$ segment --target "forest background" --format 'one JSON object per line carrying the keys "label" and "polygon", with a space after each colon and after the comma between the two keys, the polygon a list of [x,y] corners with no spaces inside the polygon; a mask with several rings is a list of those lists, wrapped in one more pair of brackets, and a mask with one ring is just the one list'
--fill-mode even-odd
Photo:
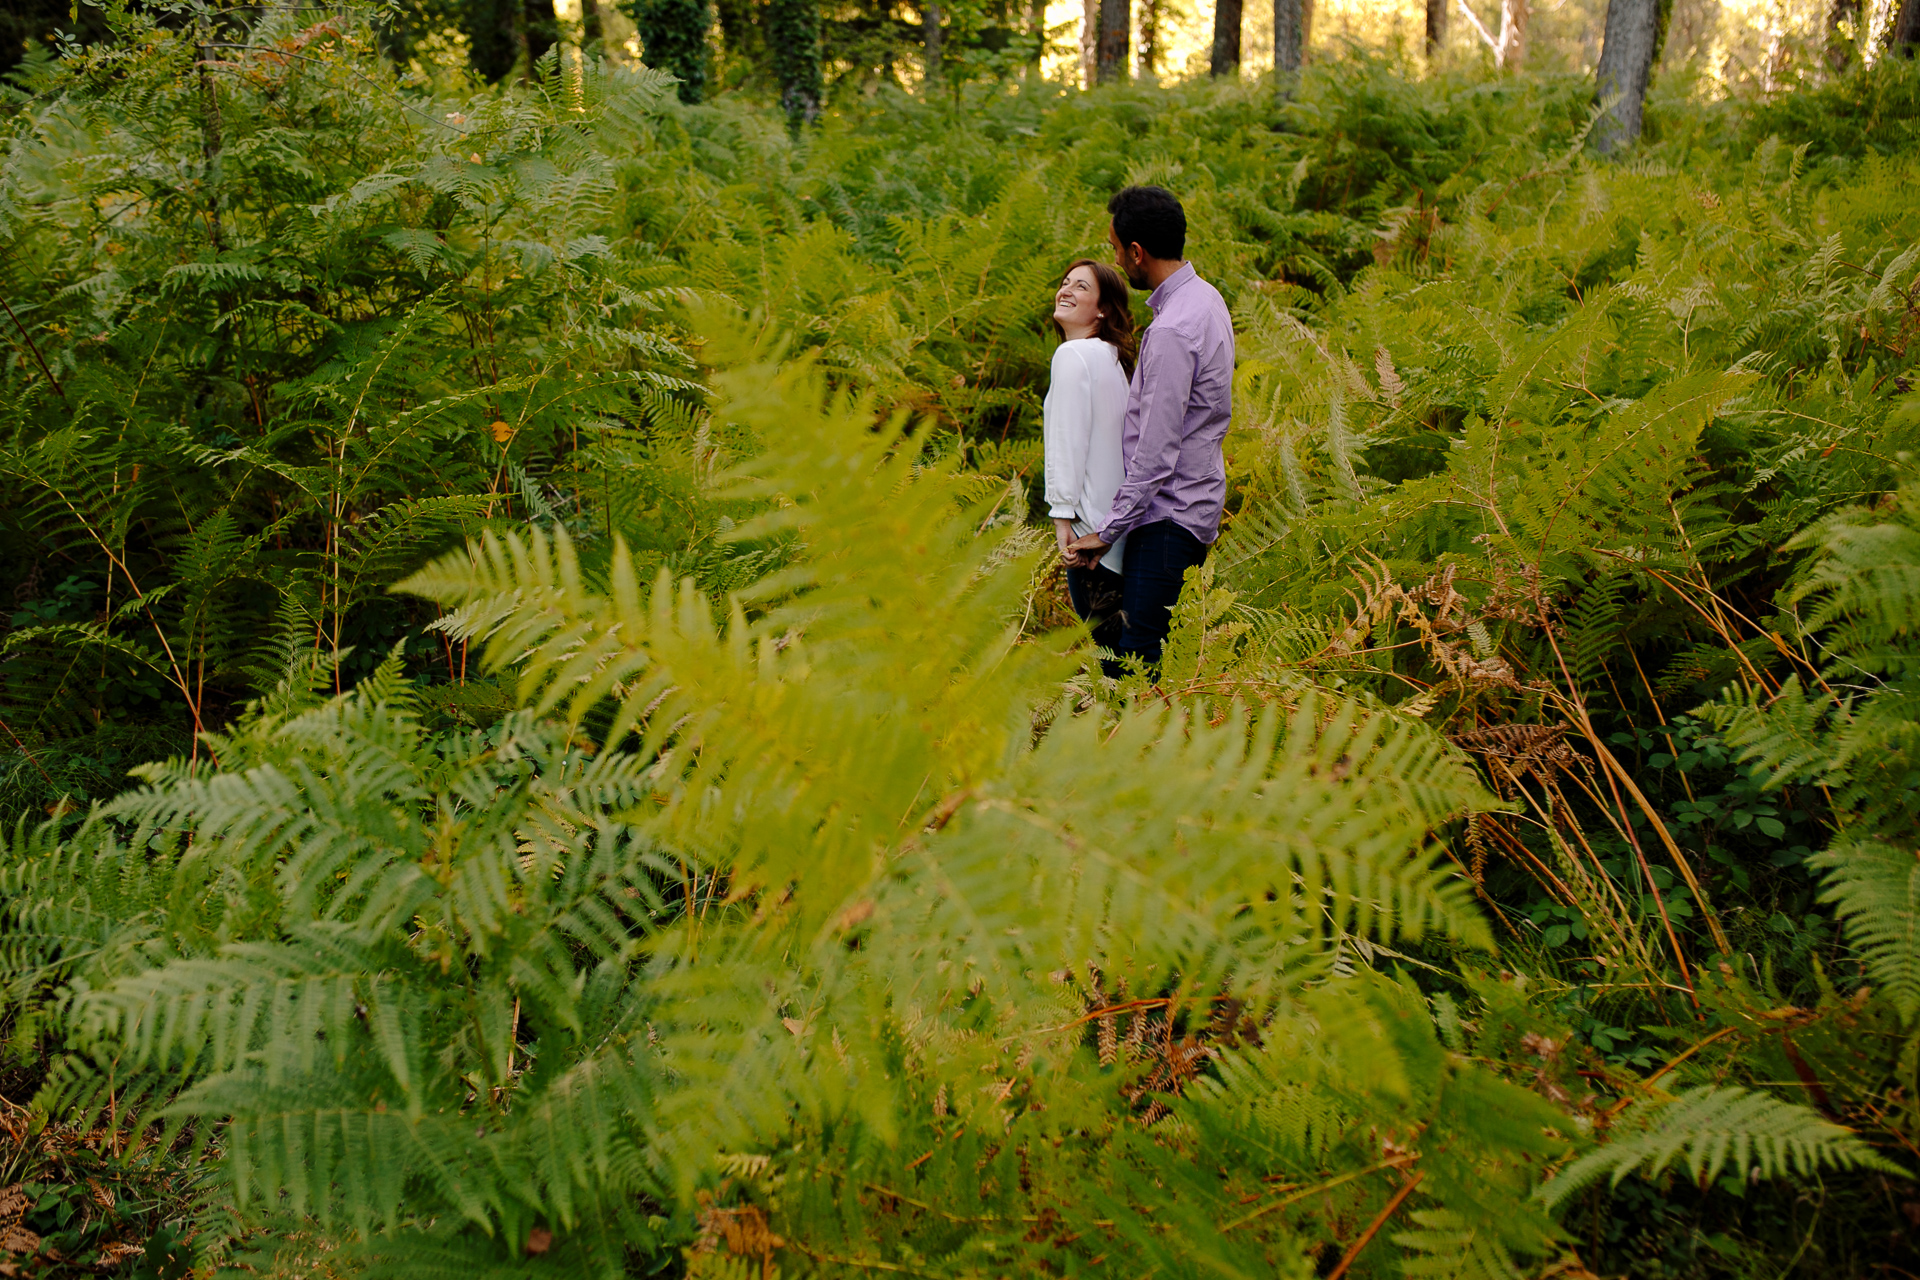
{"label": "forest background", "polygon": [[[0,456],[0,804],[12,824],[0,880],[0,1275],[1730,1276],[1920,1275],[1920,766],[1915,763],[1920,112],[1911,6],[1751,11],[1641,5],[1644,100],[1579,5],[1483,14],[1246,6],[1231,58],[1180,8],[839,10],[775,0],[733,9],[142,7],[15,9],[0,199],[7,393]],[[1101,249],[1106,195],[1128,181],[1162,181],[1187,201],[1195,261],[1233,306],[1240,343],[1226,532],[1184,600],[1158,685],[1089,670],[1037,517],[1048,298],[1064,263]]]}

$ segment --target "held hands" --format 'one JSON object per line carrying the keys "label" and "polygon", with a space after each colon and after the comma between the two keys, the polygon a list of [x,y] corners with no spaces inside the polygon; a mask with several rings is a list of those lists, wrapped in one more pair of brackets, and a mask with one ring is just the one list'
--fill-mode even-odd
{"label": "held hands", "polygon": [[1086,569],[1094,567],[1109,548],[1110,544],[1100,539],[1097,533],[1091,533],[1063,545],[1062,556],[1070,566]]}

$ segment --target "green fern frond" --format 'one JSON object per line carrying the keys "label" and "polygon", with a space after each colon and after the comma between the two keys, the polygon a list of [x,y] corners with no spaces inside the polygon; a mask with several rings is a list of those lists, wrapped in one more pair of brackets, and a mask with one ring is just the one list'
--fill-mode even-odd
{"label": "green fern frond", "polygon": [[1870,980],[1909,1021],[1920,1011],[1920,861],[1912,853],[1876,839],[1840,840],[1808,861],[1810,866],[1828,872],[1820,900],[1833,903],[1847,930],[1848,938],[1865,959]]}
{"label": "green fern frond", "polygon": [[1563,1170],[1542,1186],[1539,1194],[1551,1208],[1566,1204],[1567,1199],[1605,1176],[1616,1186],[1635,1171],[1654,1176],[1683,1159],[1690,1178],[1705,1184],[1727,1172],[1747,1180],[1795,1175],[1808,1178],[1824,1168],[1864,1168],[1909,1177],[1906,1172],[1880,1155],[1850,1131],[1826,1120],[1808,1108],[1733,1086],[1707,1086],[1687,1091],[1644,1118],[1633,1135],[1616,1137]]}
{"label": "green fern frond", "polygon": [[1403,1274],[1423,1280],[1524,1280],[1525,1274],[1515,1264],[1507,1249],[1483,1229],[1475,1228],[1463,1215],[1444,1208],[1411,1211],[1407,1215],[1416,1225],[1414,1229],[1397,1232],[1390,1239],[1411,1254],[1400,1262]]}

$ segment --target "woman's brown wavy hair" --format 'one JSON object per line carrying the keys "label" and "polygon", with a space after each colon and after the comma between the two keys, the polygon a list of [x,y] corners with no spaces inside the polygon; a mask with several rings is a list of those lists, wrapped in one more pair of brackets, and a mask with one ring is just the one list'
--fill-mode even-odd
{"label": "woman's brown wavy hair", "polygon": [[[1130,293],[1128,284],[1113,266],[1083,257],[1075,261],[1062,274],[1062,282],[1077,268],[1086,267],[1092,271],[1098,286],[1098,309],[1102,313],[1096,324],[1093,336],[1107,342],[1115,348],[1123,368],[1130,378],[1134,368],[1137,349],[1137,341],[1130,309]],[[1064,340],[1065,334],[1058,321],[1049,313],[1049,321]]]}

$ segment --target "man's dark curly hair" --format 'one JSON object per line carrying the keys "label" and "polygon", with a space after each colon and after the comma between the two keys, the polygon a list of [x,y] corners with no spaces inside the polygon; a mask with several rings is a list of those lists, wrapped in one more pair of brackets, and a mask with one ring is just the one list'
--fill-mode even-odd
{"label": "man's dark curly hair", "polygon": [[1129,186],[1114,194],[1107,205],[1114,231],[1123,247],[1137,242],[1150,257],[1163,260],[1183,259],[1187,223],[1183,207],[1171,192],[1159,186]]}

